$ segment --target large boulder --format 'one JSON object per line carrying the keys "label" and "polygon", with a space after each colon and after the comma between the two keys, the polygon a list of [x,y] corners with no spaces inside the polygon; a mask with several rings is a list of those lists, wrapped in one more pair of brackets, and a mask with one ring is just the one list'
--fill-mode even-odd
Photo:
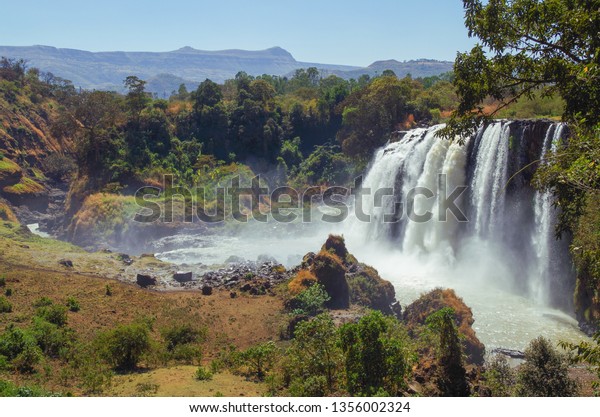
{"label": "large boulder", "polygon": [[156,285],[157,283],[157,279],[149,275],[143,274],[137,274],[136,278],[136,282],[140,287],[145,288]]}
{"label": "large boulder", "polygon": [[288,285],[288,289],[293,296],[317,282],[323,286],[331,298],[327,304],[328,308],[347,308],[352,303],[379,310],[387,314],[394,314],[399,309],[392,310],[391,306],[395,301],[395,290],[391,283],[382,279],[374,268],[358,262],[354,256],[348,252],[343,236],[335,235],[329,235],[320,252],[316,254],[311,252],[305,255],[297,272]]}
{"label": "large boulder", "polygon": [[392,305],[396,302],[395,295],[395,290],[392,284],[388,281],[382,279],[374,268],[364,264],[356,264],[355,271],[346,275],[350,291],[350,298],[351,302],[357,304],[381,311],[386,314],[393,314]]}
{"label": "large boulder", "polygon": [[404,309],[403,318],[410,330],[424,325],[428,316],[437,311],[443,308],[448,307],[453,309],[455,314],[456,325],[460,334],[464,337],[463,342],[463,348],[469,363],[480,365],[484,363],[485,347],[478,339],[472,326],[474,322],[472,311],[456,293],[451,289],[443,289],[437,288],[425,294]]}
{"label": "large boulder", "polygon": [[191,271],[178,271],[174,273],[173,278],[176,281],[182,283],[187,282],[191,282],[193,279],[193,275]]}

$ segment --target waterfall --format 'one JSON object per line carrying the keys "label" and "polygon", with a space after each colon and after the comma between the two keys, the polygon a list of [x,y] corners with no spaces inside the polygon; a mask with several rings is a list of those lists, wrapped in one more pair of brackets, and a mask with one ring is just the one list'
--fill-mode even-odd
{"label": "waterfall", "polygon": [[[569,304],[572,275],[566,242],[557,242],[553,235],[556,216],[551,193],[536,191],[530,184],[537,165],[530,162],[542,160],[548,152],[552,152],[565,135],[565,125],[545,121],[496,121],[481,128],[462,145],[438,138],[435,133],[443,126],[408,131],[398,142],[392,143],[377,151],[362,185],[366,195],[362,197],[362,210],[371,217],[369,221],[353,220],[353,230],[369,242],[385,243],[406,255],[442,258],[451,265],[459,261],[464,267],[473,261],[470,251],[477,247],[477,263],[486,263],[486,257],[490,257],[490,265],[500,264],[512,289],[539,303],[564,307]],[[463,222],[442,205],[444,199],[460,186],[466,186],[466,191],[453,201],[466,218]],[[383,198],[373,198],[379,189],[393,189]],[[414,217],[429,213],[432,218],[427,221],[411,218],[411,212]],[[413,191],[427,189],[432,193],[418,193],[412,197]]]}
{"label": "waterfall", "polygon": [[[557,285],[553,277],[560,273],[560,265],[555,261],[561,257],[557,246],[561,245],[556,240],[553,226],[556,222],[556,211],[553,205],[552,193],[546,191],[536,191],[534,197],[535,231],[532,235],[532,244],[535,250],[536,260],[532,274],[532,278],[529,282],[530,286],[530,292],[537,301],[544,303],[552,302],[552,287]],[[546,163],[545,158],[548,152],[552,153],[556,151],[557,146],[563,137],[565,124],[556,124],[549,127],[541,150],[540,159],[541,163]]]}

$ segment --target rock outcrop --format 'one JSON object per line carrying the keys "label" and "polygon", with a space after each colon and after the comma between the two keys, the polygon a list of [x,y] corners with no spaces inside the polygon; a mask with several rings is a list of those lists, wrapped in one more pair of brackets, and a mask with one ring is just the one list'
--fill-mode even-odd
{"label": "rock outcrop", "polygon": [[330,235],[318,254],[311,252],[305,255],[301,264],[295,275],[288,285],[291,294],[295,295],[317,282],[322,285],[331,298],[326,307],[337,309],[347,308],[351,303],[382,311],[387,314],[393,314],[392,305],[396,302],[394,289],[391,283],[382,279],[374,268],[359,262],[347,249],[342,236]]}
{"label": "rock outcrop", "polygon": [[459,333],[464,336],[463,347],[469,363],[480,365],[484,362],[485,347],[478,339],[472,326],[474,322],[472,311],[456,293],[451,289],[436,289],[425,294],[404,309],[403,318],[408,328],[414,330],[424,325],[428,316],[437,311],[443,308],[448,307],[454,309],[456,323]]}

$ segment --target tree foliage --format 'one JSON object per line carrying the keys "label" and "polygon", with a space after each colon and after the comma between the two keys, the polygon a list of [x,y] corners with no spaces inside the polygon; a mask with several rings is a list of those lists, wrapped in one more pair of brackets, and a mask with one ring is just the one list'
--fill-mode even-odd
{"label": "tree foliage", "polygon": [[578,392],[578,385],[568,375],[568,360],[556,350],[546,338],[539,337],[536,339],[532,340],[525,352],[525,361],[521,366],[518,371],[517,377],[518,381],[518,393],[522,396],[542,397],[573,396]]}
{"label": "tree foliage", "polygon": [[559,94],[565,101],[564,116],[566,120],[578,122],[591,127],[600,122],[600,36],[600,9],[597,1],[549,0],[545,1],[531,0],[492,0],[485,2],[478,0],[464,0],[465,14],[465,23],[470,35],[479,39],[479,43],[469,52],[458,54],[454,65],[455,83],[460,100],[459,104],[444,134],[449,137],[469,131],[494,114],[485,113],[482,103],[488,96],[498,100],[500,108],[522,97],[532,97],[535,92],[541,91],[543,95]]}
{"label": "tree foliage", "polygon": [[443,396],[468,396],[470,392],[466,377],[466,372],[464,364],[462,347],[458,330],[455,324],[455,314],[453,309],[445,307],[430,315],[426,320],[426,325],[438,336],[437,357],[439,368],[436,383]]}
{"label": "tree foliage", "polygon": [[351,395],[398,395],[405,386],[410,373],[413,358],[407,336],[396,320],[385,316],[380,311],[372,311],[360,319],[359,323],[345,324],[340,329],[341,345],[345,358],[346,388]]}

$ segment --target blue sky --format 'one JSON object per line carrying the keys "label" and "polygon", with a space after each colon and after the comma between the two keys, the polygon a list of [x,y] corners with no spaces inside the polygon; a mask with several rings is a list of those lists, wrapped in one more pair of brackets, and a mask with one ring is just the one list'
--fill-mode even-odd
{"label": "blue sky", "polygon": [[462,1],[458,0],[298,0],[294,1],[254,0],[199,0],[143,1],[111,0],[84,1],[64,0],[42,1],[20,0],[0,0],[0,45],[21,46],[38,44],[95,51],[169,51],[185,46],[208,50],[230,49],[234,48],[256,50],[280,45],[300,61],[365,66],[376,60],[391,59],[404,60],[422,58],[453,60],[457,51],[465,51],[472,47],[474,40],[468,38],[463,23]]}

